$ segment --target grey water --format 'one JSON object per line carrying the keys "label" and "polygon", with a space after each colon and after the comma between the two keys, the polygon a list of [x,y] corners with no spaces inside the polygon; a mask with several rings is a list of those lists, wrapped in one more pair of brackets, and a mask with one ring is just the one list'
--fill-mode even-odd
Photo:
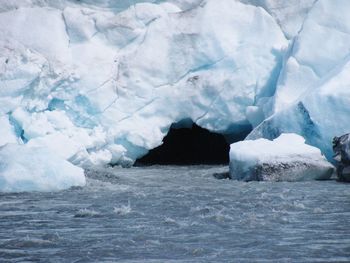
{"label": "grey water", "polygon": [[231,180],[219,180],[212,176],[215,172],[225,171],[228,167],[220,166],[151,166],[126,169],[118,168],[87,172],[87,186],[54,193],[21,193],[0,195],[0,262],[350,262],[350,185],[331,181],[320,181],[289,183],[252,182],[248,183]]}

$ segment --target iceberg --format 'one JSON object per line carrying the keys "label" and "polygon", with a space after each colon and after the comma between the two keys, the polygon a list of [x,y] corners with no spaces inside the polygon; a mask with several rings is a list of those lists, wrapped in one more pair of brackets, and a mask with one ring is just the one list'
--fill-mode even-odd
{"label": "iceberg", "polygon": [[56,191],[66,189],[75,186],[85,186],[85,178],[83,169],[76,166],[61,158],[51,151],[46,148],[38,147],[28,147],[27,145],[7,144],[0,148],[0,191],[5,192],[43,191]]}
{"label": "iceberg", "polygon": [[305,144],[304,138],[296,134],[283,134],[272,141],[266,139],[248,140],[231,144],[230,151],[230,177],[234,179],[248,181],[256,180],[257,181],[294,181],[321,180],[330,179],[334,170],[333,165],[329,163],[318,148]]}

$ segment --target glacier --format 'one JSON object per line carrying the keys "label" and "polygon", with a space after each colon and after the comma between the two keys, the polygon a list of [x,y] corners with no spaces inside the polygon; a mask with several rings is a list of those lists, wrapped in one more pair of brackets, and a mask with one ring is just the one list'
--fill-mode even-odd
{"label": "glacier", "polygon": [[262,0],[222,0],[219,5],[216,0],[151,0],[147,1],[75,0],[0,0],[0,147],[10,143],[36,148],[46,148],[74,165],[85,167],[109,164],[129,166],[152,149],[160,145],[173,123],[189,119],[201,127],[222,134],[233,134],[253,129],[247,139],[267,138],[273,140],[283,133],[296,133],[304,137],[307,143],[319,147],[328,159],[332,159],[332,137],[348,132],[350,128],[348,83],[350,42],[350,20],[346,17],[350,10],[350,3],[345,0]]}

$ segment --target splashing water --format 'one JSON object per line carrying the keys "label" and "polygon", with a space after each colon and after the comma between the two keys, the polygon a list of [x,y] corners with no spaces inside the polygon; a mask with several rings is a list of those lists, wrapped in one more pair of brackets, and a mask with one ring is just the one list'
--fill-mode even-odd
{"label": "splashing water", "polygon": [[350,196],[349,185],[331,181],[317,182],[283,183],[253,182],[247,183],[230,180],[218,180],[212,174],[228,170],[223,166],[153,166],[153,167],[122,169],[117,168],[102,172],[88,172],[88,186],[55,193],[32,193],[0,194],[0,262],[159,262],[313,262],[317,261],[330,262],[350,262]]}

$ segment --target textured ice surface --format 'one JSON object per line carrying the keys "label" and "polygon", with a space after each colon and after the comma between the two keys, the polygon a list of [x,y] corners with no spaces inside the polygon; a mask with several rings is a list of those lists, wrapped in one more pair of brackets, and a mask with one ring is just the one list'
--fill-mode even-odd
{"label": "textured ice surface", "polygon": [[0,148],[0,192],[7,192],[40,191],[53,191],[65,189],[74,186],[85,186],[85,178],[83,169],[80,168],[73,165],[67,161],[59,157],[54,153],[45,148],[33,147],[29,147],[26,145],[8,144]]}
{"label": "textured ice surface", "polygon": [[304,138],[295,134],[283,134],[272,141],[266,139],[248,140],[231,144],[230,155],[230,176],[235,179],[249,181],[253,180],[264,181],[301,181],[317,179],[329,179],[333,172],[334,168],[321,153],[319,149],[306,144]]}
{"label": "textured ice surface", "polygon": [[290,53],[280,77],[279,83],[276,94],[275,105],[275,110],[278,111],[284,108],[303,97],[309,92],[318,88],[328,78],[337,74],[339,71],[349,60],[350,46],[349,48],[350,36],[350,19],[347,17],[350,9],[350,2],[345,0],[324,0],[316,2],[306,18],[301,30],[299,34],[291,44]]}
{"label": "textured ice surface", "polygon": [[[7,142],[21,141],[30,146],[46,146],[74,164],[83,166],[114,163],[127,165],[161,143],[171,124],[186,119],[191,119],[199,125],[212,131],[227,133],[238,132],[250,126],[250,122],[255,126],[265,118],[261,106],[263,101],[273,96],[284,54],[288,43],[278,24],[264,9],[234,1],[224,0],[218,5],[216,1],[158,1],[154,3],[145,2],[131,5],[125,1],[85,1],[78,4],[74,1],[60,1],[55,4],[51,1],[1,2],[0,25],[1,73],[0,112],[13,127],[5,126]],[[253,113],[248,107],[256,107]]]}
{"label": "textured ice surface", "polygon": [[18,0],[10,1],[0,0],[0,146],[9,143],[24,143],[29,147],[46,147],[72,163],[81,166],[99,165],[107,163],[129,165],[153,148],[160,145],[171,124],[188,118],[202,127],[220,133],[237,133],[255,127],[249,138],[275,138],[283,132],[293,132],[304,136],[308,143],[319,147],[331,159],[331,137],[348,132],[350,128],[348,120],[348,70],[350,21],[348,17],[350,2],[345,0],[296,0],[290,1],[270,0],[258,1],[252,0],[230,1],[201,0],[138,1],[84,0],[80,1]]}
{"label": "textured ice surface", "polygon": [[248,139],[265,138],[272,139],[286,132],[293,132],[302,135],[309,144],[319,147],[330,161],[332,157],[332,138],[349,132],[350,128],[349,116],[350,106],[349,80],[350,66],[350,50],[349,46],[350,40],[350,21],[348,15],[350,11],[350,2],[340,0],[334,1],[328,0],[316,1],[304,21],[300,32],[290,45],[290,49],[286,56],[286,60],[280,75],[274,99],[273,114],[251,133]]}
{"label": "textured ice surface", "polygon": [[306,17],[316,1],[317,0],[291,0],[287,1],[283,0],[240,0],[241,2],[254,5],[259,6],[265,9],[278,23],[288,39],[291,39],[296,36],[299,32],[301,28]]}
{"label": "textured ice surface", "polygon": [[293,104],[287,108],[281,111],[276,113],[271,117],[266,120],[249,135],[247,139],[251,139],[263,137],[272,139],[285,132],[295,132],[303,136],[307,142],[318,147],[331,159],[333,154],[332,147],[332,140],[334,136],[339,136],[346,133],[350,130],[349,115],[350,117],[350,90],[348,87],[350,72],[350,61],[338,69],[336,73],[332,75],[316,88],[300,98],[299,102]]}

